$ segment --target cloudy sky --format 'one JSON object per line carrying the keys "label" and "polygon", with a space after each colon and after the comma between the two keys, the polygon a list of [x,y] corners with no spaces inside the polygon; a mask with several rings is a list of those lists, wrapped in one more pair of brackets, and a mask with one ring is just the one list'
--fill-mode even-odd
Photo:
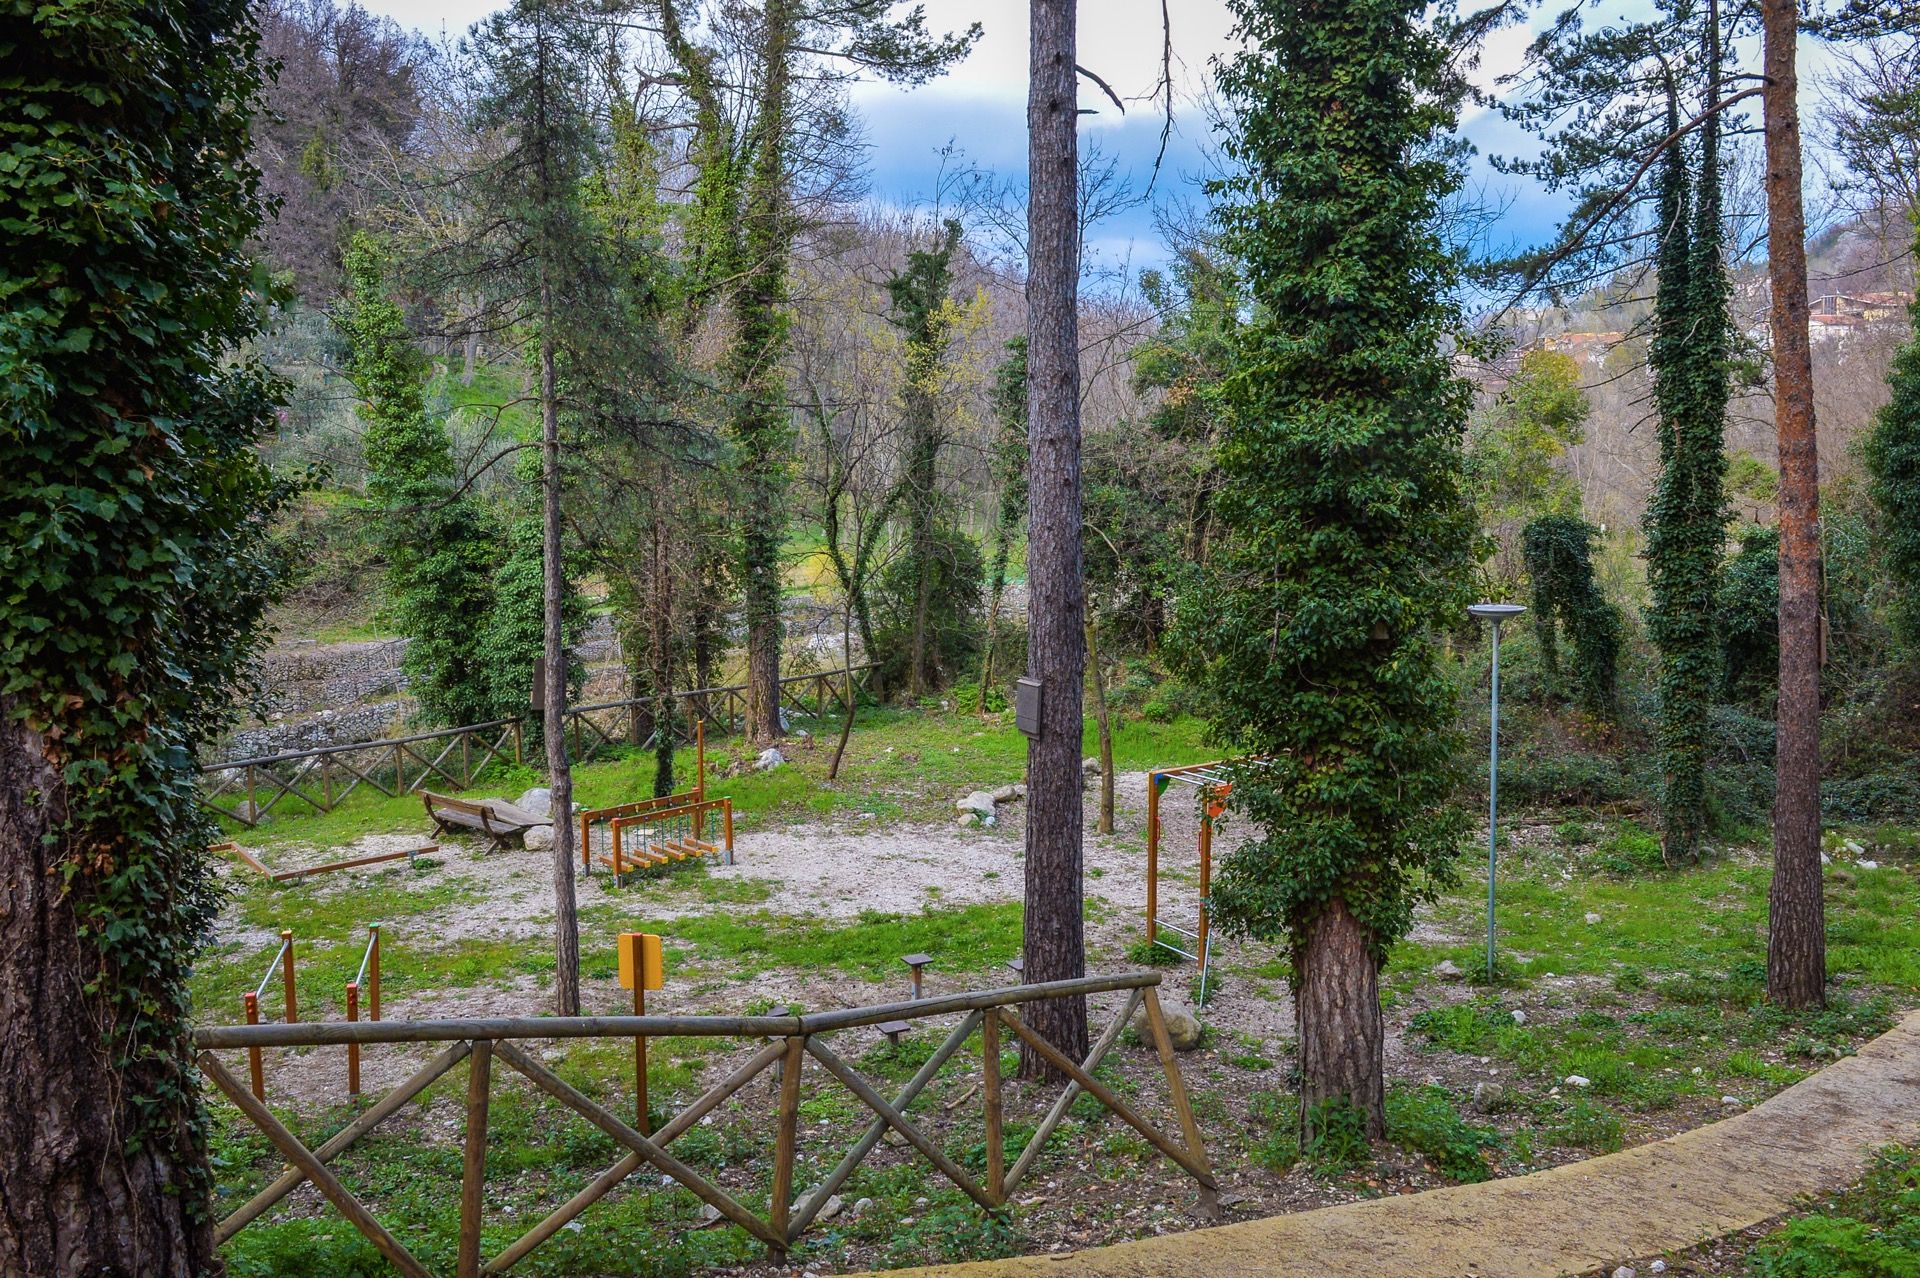
{"label": "cloudy sky", "polygon": [[[945,160],[946,167],[973,166],[1024,178],[1028,0],[925,0],[931,26],[948,31],[978,20],[984,34],[967,59],[939,82],[912,90],[865,84],[856,93],[870,143],[871,193],[876,199],[901,206],[930,204],[949,144],[958,152]],[[1207,124],[1193,101],[1208,79],[1211,59],[1235,49],[1226,0],[1171,0],[1177,83],[1176,130],[1156,192],[1159,199],[1191,197],[1201,173]],[[1082,0],[1079,61],[1108,81],[1123,99],[1150,93],[1158,77],[1161,48],[1160,0]],[[1463,130],[1479,151],[1471,179],[1488,203],[1503,210],[1492,234],[1503,248],[1549,235],[1566,206],[1557,198],[1491,172],[1486,155],[1524,152],[1527,141],[1495,114],[1475,111],[1463,121]],[[1143,186],[1158,148],[1160,117],[1156,104],[1131,101],[1123,118],[1094,86],[1082,83],[1081,104],[1100,113],[1083,118],[1083,137],[1095,141]],[[432,36],[455,34],[496,6],[493,0],[361,0],[367,7]],[[1149,266],[1162,260],[1150,208],[1133,208],[1091,231],[1097,253],[1105,262]],[[1498,32],[1483,53],[1477,78],[1486,86],[1518,66],[1530,35],[1523,27]],[[1626,9],[1642,6],[1646,0],[1618,0]]]}

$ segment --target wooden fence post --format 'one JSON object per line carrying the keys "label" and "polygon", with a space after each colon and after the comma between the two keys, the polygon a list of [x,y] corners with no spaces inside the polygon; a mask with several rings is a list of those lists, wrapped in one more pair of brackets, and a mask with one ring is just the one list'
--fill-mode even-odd
{"label": "wooden fence post", "polygon": [[[264,1091],[262,1049],[256,1045],[247,1048],[251,1090],[256,1099],[264,1100]],[[259,1025],[259,1011],[257,994],[251,990],[244,994],[244,1005],[247,1025]]]}
{"label": "wooden fence post", "polygon": [[481,1222],[489,1114],[491,1041],[475,1037],[469,1059],[469,1076],[466,1103],[466,1138],[463,1159],[459,1245],[456,1272],[459,1278],[480,1278]]}
{"label": "wooden fence post", "polygon": [[[800,1036],[788,1037],[782,1072],[776,1138],[776,1157],[769,1210],[769,1224],[773,1233],[782,1240],[786,1240],[790,1208],[792,1183],[797,1144],[797,1115],[803,1058],[806,1040]],[[784,1259],[784,1248],[775,1255]]]}
{"label": "wooden fence post", "polygon": [[298,1019],[294,967],[293,942],[293,932],[289,929],[285,929],[280,933],[283,943],[281,958],[285,1019],[287,1023],[296,1023]]}
{"label": "wooden fence post", "polygon": [[1003,1104],[1001,1091],[999,1018],[997,1009],[989,1008],[984,1011],[981,1025],[985,1132],[987,1171],[987,1194],[999,1206],[1006,1201],[1003,1131]]}

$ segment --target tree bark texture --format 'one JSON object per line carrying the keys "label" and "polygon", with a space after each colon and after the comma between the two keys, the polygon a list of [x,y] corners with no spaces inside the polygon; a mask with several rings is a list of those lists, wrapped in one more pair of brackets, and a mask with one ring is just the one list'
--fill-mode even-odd
{"label": "tree bark texture", "polygon": [[1313,1134],[1312,1126],[1322,1104],[1344,1099],[1364,1116],[1369,1138],[1384,1138],[1383,1023],[1378,988],[1378,972],[1366,931],[1338,897],[1310,925],[1303,950],[1296,961],[1294,991],[1301,1080],[1300,1132],[1303,1146]]}
{"label": "tree bark texture", "polygon": [[1818,473],[1809,330],[1801,142],[1797,98],[1796,46],[1798,13],[1796,0],[1763,0],[1764,119],[1775,404],[1779,478],[1779,679],[1774,826],[1775,862],[1769,897],[1768,994],[1789,1009],[1824,1003],[1825,947],[1820,847],[1820,614],[1821,536],[1818,507]]}
{"label": "tree bark texture", "polygon": [[[79,852],[68,838],[47,837],[66,823],[65,788],[47,759],[48,742],[14,718],[12,701],[0,697],[0,1071],[10,1090],[0,1114],[0,1273],[12,1278],[65,1278],[69,1275],[181,1278],[221,1272],[208,1220],[191,1218],[178,1188],[188,1175],[151,1140],[129,1147],[135,1104],[153,1082],[120,1070],[108,1048],[114,1011],[86,985],[97,974],[98,956],[88,954],[58,863]],[[190,1150],[198,1145],[182,1125],[173,1144]],[[189,1044],[177,1044],[183,1062]]]}
{"label": "tree bark texture", "polygon": [[[1077,302],[1079,258],[1077,166],[1076,0],[1030,0],[1031,50],[1029,108],[1029,345],[1028,428],[1030,471],[1028,559],[1030,587],[1029,674],[1043,684],[1039,734],[1029,741],[1024,934],[1025,979],[1036,983],[1084,975],[1081,742],[1083,729],[1084,605]],[[1088,1044],[1084,998],[1035,1004],[1029,1024],[1068,1056],[1083,1057]],[[1053,1073],[1037,1053],[1022,1047],[1022,1073],[1033,1076]]]}
{"label": "tree bark texture", "polygon": [[574,873],[574,825],[572,821],[572,778],[566,737],[567,667],[563,628],[563,605],[566,583],[562,538],[560,457],[553,340],[551,336],[552,298],[550,285],[542,282],[542,316],[546,320],[541,343],[543,439],[543,534],[544,670],[543,720],[554,833],[552,859],[556,920],[555,1014],[562,1016],[579,1015],[579,946]]}

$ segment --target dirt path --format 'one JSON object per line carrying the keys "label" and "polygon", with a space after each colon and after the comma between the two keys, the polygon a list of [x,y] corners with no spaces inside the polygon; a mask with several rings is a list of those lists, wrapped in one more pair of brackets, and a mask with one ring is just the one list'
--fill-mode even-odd
{"label": "dirt path", "polygon": [[1745,1113],[1644,1146],[1525,1176],[1334,1207],[1072,1253],[895,1272],[960,1278],[1013,1278],[1044,1273],[1051,1278],[1245,1278],[1297,1275],[1411,1278],[1469,1274],[1475,1278],[1536,1278],[1607,1271],[1617,1264],[1691,1247],[1783,1214],[1806,1196],[1833,1191],[1856,1180],[1873,1148],[1920,1135],[1920,1012],[1858,1052]]}

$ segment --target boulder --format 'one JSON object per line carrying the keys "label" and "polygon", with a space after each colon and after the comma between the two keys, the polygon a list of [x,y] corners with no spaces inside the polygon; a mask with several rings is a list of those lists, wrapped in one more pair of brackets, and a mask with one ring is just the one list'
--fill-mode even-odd
{"label": "boulder", "polygon": [[1464,978],[1464,973],[1453,960],[1448,959],[1437,964],[1431,969],[1433,974],[1445,980],[1458,980]]}
{"label": "boulder", "polygon": [[1498,1083],[1488,1080],[1483,1080],[1475,1084],[1471,1097],[1472,1108],[1478,1113],[1485,1115],[1496,1113],[1505,1106],[1507,1097],[1505,1089]]}
{"label": "boulder", "polygon": [[786,760],[779,748],[769,748],[760,753],[753,766],[756,771],[769,771],[777,768],[785,764]]}
{"label": "boulder", "polygon": [[1081,765],[1083,773],[1096,776],[1102,772],[1100,761],[1096,756],[1085,756]]}
{"label": "boulder", "polygon": [[1591,1087],[1591,1079],[1578,1074],[1570,1074],[1563,1080],[1565,1085],[1581,1089],[1585,1089]]}
{"label": "boulder", "polygon": [[551,816],[552,791],[547,787],[535,787],[527,790],[515,801],[514,805],[537,816],[546,817]]}
{"label": "boulder", "polygon": [[1006,785],[991,791],[991,796],[996,804],[1002,804],[1014,801],[1022,797],[1022,787],[1015,785]]}
{"label": "boulder", "polygon": [[971,812],[980,816],[983,821],[992,822],[996,811],[996,800],[993,793],[985,790],[975,790],[955,802],[956,810],[963,813]]}
{"label": "boulder", "polygon": [[[1176,1052],[1191,1052],[1200,1046],[1203,1035],[1203,1027],[1191,1011],[1176,1002],[1168,1001],[1162,1004],[1162,1014],[1170,1043]],[[1131,1027],[1143,1040],[1151,1041],[1151,1031],[1144,1006],[1134,1016]]]}
{"label": "boulder", "polygon": [[527,851],[547,851],[552,849],[555,839],[554,827],[550,824],[531,827],[523,835],[523,845]]}

